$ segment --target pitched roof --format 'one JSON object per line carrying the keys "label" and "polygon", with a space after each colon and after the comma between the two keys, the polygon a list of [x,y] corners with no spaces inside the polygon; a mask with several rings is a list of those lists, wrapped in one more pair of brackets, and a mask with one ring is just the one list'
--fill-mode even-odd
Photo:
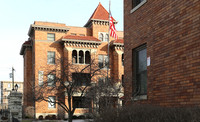
{"label": "pitched roof", "polygon": [[65,37],[64,35],[62,39],[70,39],[77,40],[90,41],[95,41],[100,42],[102,41],[92,36],[80,36],[70,35],[66,35]]}
{"label": "pitched roof", "polygon": [[100,2],[99,3],[99,4],[90,18],[90,20],[93,19],[106,20],[110,19],[109,18],[109,14],[108,11],[104,8]]}
{"label": "pitched roof", "polygon": [[[88,21],[85,26],[92,20],[101,20],[108,21],[109,19],[109,15],[108,11],[104,8],[100,2],[99,1],[99,5],[97,7]],[[115,18],[114,21],[116,21]]]}

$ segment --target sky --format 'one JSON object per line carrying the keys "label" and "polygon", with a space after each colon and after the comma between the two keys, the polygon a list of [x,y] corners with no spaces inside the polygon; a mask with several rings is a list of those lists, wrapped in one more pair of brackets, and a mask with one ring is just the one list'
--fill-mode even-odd
{"label": "sky", "polygon": [[[1,41],[0,48],[0,81],[12,81],[8,74],[12,72],[12,66],[15,70],[14,75],[14,81],[23,81],[23,56],[19,55],[22,43],[28,39],[28,32],[30,25],[34,23],[34,21],[43,21],[63,23],[69,26],[76,26],[83,27],[86,23],[100,2],[104,6],[107,11],[109,10],[109,0],[0,0],[0,43]],[[110,7],[112,15],[118,23],[116,26],[116,30],[123,31],[123,0],[111,0],[111,7]]]}

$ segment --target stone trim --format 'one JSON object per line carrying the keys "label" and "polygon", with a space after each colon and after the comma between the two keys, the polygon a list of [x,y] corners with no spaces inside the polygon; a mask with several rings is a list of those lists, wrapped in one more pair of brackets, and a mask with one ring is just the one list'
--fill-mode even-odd
{"label": "stone trim", "polygon": [[[86,23],[84,27],[88,27],[92,25],[90,24],[101,25],[109,25],[109,20],[104,20],[96,19],[92,19]],[[114,20],[114,24],[117,24],[119,22],[115,21]]]}
{"label": "stone trim", "polygon": [[28,35],[30,36],[33,30],[49,31],[56,32],[61,32],[65,33],[70,30],[68,29],[70,28],[64,27],[55,27],[51,26],[37,25],[31,24],[30,28],[29,29]]}
{"label": "stone trim", "polygon": [[61,40],[65,41],[65,45],[68,46],[77,47],[92,48],[98,48],[99,45],[101,45],[101,42],[92,41],[88,40],[81,40],[67,39],[63,39]]}
{"label": "stone trim", "polygon": [[112,46],[117,50],[124,50],[124,44],[120,43],[113,43]]}
{"label": "stone trim", "polygon": [[135,101],[142,100],[147,100],[147,95],[138,95],[133,98],[133,97],[131,98]]}
{"label": "stone trim", "polygon": [[56,115],[57,117],[57,113],[36,113],[36,118],[39,118],[40,115],[44,116],[42,117],[45,118],[45,116],[50,115]]}

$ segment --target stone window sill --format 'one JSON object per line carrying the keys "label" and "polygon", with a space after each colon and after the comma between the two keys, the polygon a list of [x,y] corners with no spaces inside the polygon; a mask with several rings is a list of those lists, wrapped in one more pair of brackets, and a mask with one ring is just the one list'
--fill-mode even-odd
{"label": "stone window sill", "polygon": [[147,2],[147,0],[143,0],[142,2],[133,8],[130,12],[131,13],[132,13],[138,9]]}
{"label": "stone window sill", "polygon": [[133,97],[131,98],[135,101],[142,100],[147,100],[147,95],[138,95],[133,98]]}

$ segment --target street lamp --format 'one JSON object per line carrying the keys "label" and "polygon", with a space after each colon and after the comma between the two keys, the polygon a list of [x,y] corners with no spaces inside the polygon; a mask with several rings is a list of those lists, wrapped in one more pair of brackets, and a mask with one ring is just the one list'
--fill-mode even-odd
{"label": "street lamp", "polygon": [[16,92],[18,89],[18,85],[16,83],[15,88]]}

